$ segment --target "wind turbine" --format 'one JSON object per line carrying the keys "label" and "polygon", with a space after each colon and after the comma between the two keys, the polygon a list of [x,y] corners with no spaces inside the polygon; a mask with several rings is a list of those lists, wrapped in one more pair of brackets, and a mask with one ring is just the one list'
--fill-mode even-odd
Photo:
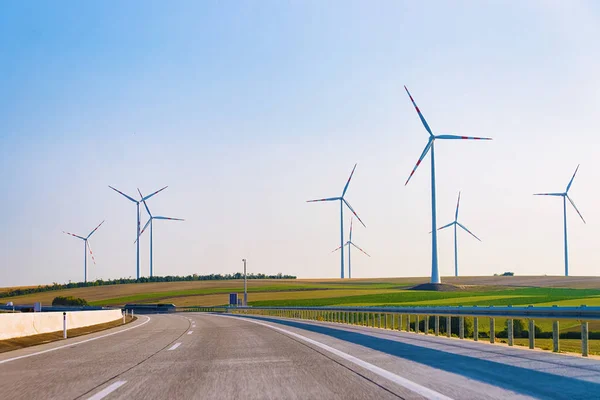
{"label": "wind turbine", "polygon": [[88,240],[105,221],[102,221],[95,229],[91,231],[87,237],[83,237],[75,234],[64,231],[62,232],[64,233],[80,239],[84,241],[84,282],[87,283],[87,253],[88,249],[89,251],[95,266],[95,260],[90,246]]}
{"label": "wind turbine", "polygon": [[[139,201],[127,195],[113,187],[109,185],[109,188],[124,196],[124,197],[133,202],[136,203],[137,225],[136,230],[137,238],[140,234],[140,223],[139,202],[147,200],[156,194],[167,188],[168,186],[162,188],[143,198]],[[137,243],[136,272],[137,276],[138,281],[140,277],[139,252],[139,240]]]}
{"label": "wind turbine", "polygon": [[154,276],[153,275],[153,219],[162,220],[185,221],[182,219],[160,216],[153,216],[150,211],[146,203],[145,199],[138,187],[138,192],[146,210],[149,216],[149,218],[147,222],[139,234],[135,242],[139,244],[139,238],[150,224],[150,277]]}
{"label": "wind turbine", "polygon": [[533,195],[553,196],[562,197],[563,199],[563,211],[564,233],[564,247],[565,269],[565,276],[569,276],[568,252],[567,229],[567,225],[566,202],[567,198],[585,224],[585,221],[581,213],[580,213],[572,199],[568,196],[568,192],[572,184],[579,167],[578,165],[571,179],[568,184],[564,193],[537,193]]}
{"label": "wind turbine", "polygon": [[[358,246],[352,242],[352,231],[353,219],[351,219],[350,231],[349,236],[349,240],[343,245],[348,247],[348,278],[351,279],[351,247],[353,246],[357,248],[357,249],[369,257],[371,257],[371,256]],[[332,253],[343,248],[341,246],[332,251]]]}
{"label": "wind turbine", "polygon": [[417,112],[422,123],[429,134],[429,139],[423,151],[405,184],[406,186],[426,155],[431,149],[431,195],[432,217],[432,262],[431,283],[437,284],[441,283],[439,273],[438,263],[437,240],[436,213],[435,169],[434,148],[434,140],[441,139],[476,140],[491,140],[491,138],[461,136],[444,134],[440,135],[434,135],[407,88],[405,85],[405,89],[409,97]]}
{"label": "wind turbine", "polygon": [[[346,193],[357,164],[356,163],[346,184],[340,197],[336,197],[320,199],[306,201],[309,202],[336,201],[340,201],[340,245],[342,248],[344,244],[343,223],[343,209],[344,203],[362,224],[365,228],[366,226],[358,216],[351,206],[344,197]],[[341,278],[344,279],[344,256],[343,252],[340,252],[341,260]]]}
{"label": "wind turbine", "polygon": [[458,221],[458,217],[460,200],[460,192],[459,192],[454,221],[438,229],[441,230],[449,227],[454,225],[454,249],[455,271],[455,276],[458,277],[457,246],[457,227],[461,228],[481,242],[481,240]]}

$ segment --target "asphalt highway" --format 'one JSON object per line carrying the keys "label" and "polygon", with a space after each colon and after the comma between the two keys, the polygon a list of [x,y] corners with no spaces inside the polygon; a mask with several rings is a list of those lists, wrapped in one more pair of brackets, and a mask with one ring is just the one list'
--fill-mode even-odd
{"label": "asphalt highway", "polygon": [[518,399],[522,398],[565,399],[590,399],[600,394],[600,360],[577,357],[417,334],[330,323],[320,323],[282,319],[188,313],[182,314],[141,316],[132,324],[85,336],[0,354],[0,399],[331,399]]}

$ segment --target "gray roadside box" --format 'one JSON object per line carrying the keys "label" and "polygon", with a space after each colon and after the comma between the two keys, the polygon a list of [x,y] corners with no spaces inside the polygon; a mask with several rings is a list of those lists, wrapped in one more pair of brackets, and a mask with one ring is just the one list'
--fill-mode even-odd
{"label": "gray roadside box", "polygon": [[237,293],[230,293],[229,296],[229,305],[236,306],[238,303],[238,297]]}
{"label": "gray roadside box", "polygon": [[34,312],[40,312],[42,311],[42,307],[41,302],[37,302],[35,303],[34,304]]}

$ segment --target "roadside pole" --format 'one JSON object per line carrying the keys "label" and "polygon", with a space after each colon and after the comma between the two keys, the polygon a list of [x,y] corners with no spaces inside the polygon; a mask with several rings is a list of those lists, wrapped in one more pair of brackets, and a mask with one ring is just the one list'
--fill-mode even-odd
{"label": "roadside pole", "polygon": [[66,339],[67,337],[67,327],[66,316],[66,312],[63,312],[63,339]]}
{"label": "roadside pole", "polygon": [[246,264],[246,259],[242,259],[244,266],[244,299],[243,303],[244,307],[247,307],[247,283]]}

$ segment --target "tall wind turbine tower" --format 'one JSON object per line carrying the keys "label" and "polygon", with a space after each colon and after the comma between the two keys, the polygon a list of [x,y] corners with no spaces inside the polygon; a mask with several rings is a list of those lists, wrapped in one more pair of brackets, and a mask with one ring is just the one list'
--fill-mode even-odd
{"label": "tall wind turbine tower", "polygon": [[75,234],[64,231],[62,232],[64,233],[80,239],[84,241],[84,282],[87,283],[87,255],[88,249],[95,266],[95,260],[90,246],[88,240],[105,221],[102,221],[95,229],[91,231],[87,237],[83,237]]}
{"label": "tall wind turbine tower", "polygon": [[565,276],[569,276],[568,246],[567,229],[567,218],[566,209],[567,211],[566,201],[569,200],[569,201],[584,223],[585,221],[572,199],[568,196],[568,192],[572,184],[579,167],[578,165],[573,175],[566,188],[565,192],[561,193],[538,193],[533,195],[551,196],[562,197],[563,199],[563,213],[564,235],[564,249],[565,271]]}
{"label": "tall wind turbine tower", "polygon": [[[348,278],[350,279],[352,278],[351,273],[351,247],[353,246],[357,248],[357,249],[369,257],[372,257],[352,241],[352,231],[353,221],[351,218],[351,222],[349,236],[349,240],[343,245],[348,247]],[[332,251],[333,252],[343,249],[342,248],[341,246]]]}
{"label": "tall wind turbine tower", "polygon": [[454,221],[438,229],[441,230],[453,226],[454,228],[454,250],[455,272],[455,276],[458,277],[458,263],[457,258],[458,260],[457,241],[457,227],[461,228],[481,242],[481,240],[458,221],[458,217],[460,200],[460,192],[459,192]]}
{"label": "tall wind turbine tower", "polygon": [[[109,189],[110,188],[136,204],[136,212],[137,220],[136,233],[136,237],[139,237],[140,233],[140,220],[139,205],[141,201],[147,200],[156,194],[167,188],[168,186],[163,187],[163,188],[158,190],[147,196],[138,201],[109,185]],[[140,269],[139,260],[140,262],[139,253],[139,241],[137,241],[136,252],[136,275],[138,280],[140,277]]]}
{"label": "tall wind turbine tower", "polygon": [[432,260],[431,283],[437,284],[441,283],[439,272],[438,263],[437,238],[436,209],[436,198],[434,144],[437,139],[479,140],[491,140],[491,138],[461,136],[444,134],[440,135],[434,135],[417,105],[405,85],[405,89],[412,103],[415,108],[422,123],[429,134],[429,139],[423,151],[405,184],[406,186],[428,152],[431,151],[431,196],[432,218]]}
{"label": "tall wind turbine tower", "polygon": [[[182,219],[160,216],[153,216],[150,211],[146,203],[145,199],[138,187],[138,192],[146,210],[149,216],[149,218],[147,222],[139,234],[141,236],[147,227],[150,226],[150,277],[153,277],[153,220],[164,220],[181,221],[185,221]],[[139,235],[138,237],[135,242],[139,242]]]}
{"label": "tall wind turbine tower", "polygon": [[[306,201],[309,202],[336,201],[340,201],[340,246],[343,247],[344,245],[343,222],[343,215],[344,203],[348,208],[353,213],[365,228],[366,226],[359,217],[348,202],[344,197],[346,193],[354,172],[356,168],[357,164],[356,163],[346,184],[340,197],[336,197],[313,200]],[[344,279],[344,256],[343,251],[340,252],[341,264],[341,278]]]}

